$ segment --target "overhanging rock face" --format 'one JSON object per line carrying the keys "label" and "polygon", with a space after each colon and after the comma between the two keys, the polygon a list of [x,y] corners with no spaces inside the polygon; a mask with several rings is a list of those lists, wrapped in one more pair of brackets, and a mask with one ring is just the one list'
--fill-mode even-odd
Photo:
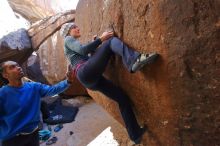
{"label": "overhanging rock face", "polygon": [[45,40],[57,31],[58,31],[63,24],[69,22],[73,22],[75,18],[75,12],[74,10],[70,10],[63,13],[59,13],[53,16],[47,17],[46,18],[39,21],[31,26],[28,31],[30,38],[31,36],[32,46],[35,51],[36,51]]}
{"label": "overhanging rock face", "polygon": [[48,5],[48,1],[46,5],[45,0],[44,1],[34,0],[8,0],[10,6],[15,12],[20,14],[21,15],[30,22],[33,23],[42,19],[48,16],[52,16],[54,13],[52,9],[49,9]]}
{"label": "overhanging rock face", "polygon": [[[76,12],[76,23],[80,26],[82,35],[82,43],[92,39],[93,34],[100,34],[112,23],[118,36],[130,46],[141,52],[157,51],[161,56],[155,64],[146,67],[139,72],[134,74],[128,73],[123,66],[120,57],[114,57],[107,68],[106,75],[118,85],[122,87],[131,98],[137,115],[140,122],[148,125],[150,133],[144,138],[144,144],[152,146],[163,145],[171,146],[190,145],[201,146],[220,145],[220,125],[219,121],[220,109],[220,49],[220,3],[218,0],[166,1],[144,0],[140,1],[130,0],[80,0]],[[89,91],[90,95],[118,120],[121,121],[120,116],[117,110],[117,106],[114,102],[109,100],[103,95],[97,92]]]}

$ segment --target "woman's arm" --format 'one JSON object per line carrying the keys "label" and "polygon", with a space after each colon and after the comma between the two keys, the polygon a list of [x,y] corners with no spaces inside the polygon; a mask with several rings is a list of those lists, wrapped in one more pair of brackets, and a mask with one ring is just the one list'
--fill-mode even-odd
{"label": "woman's arm", "polygon": [[84,56],[91,52],[95,51],[98,46],[102,43],[101,39],[97,38],[99,39],[94,40],[94,41],[89,43],[85,45],[81,45],[79,41],[70,36],[67,36],[65,39],[65,46],[73,51],[74,51],[79,54]]}

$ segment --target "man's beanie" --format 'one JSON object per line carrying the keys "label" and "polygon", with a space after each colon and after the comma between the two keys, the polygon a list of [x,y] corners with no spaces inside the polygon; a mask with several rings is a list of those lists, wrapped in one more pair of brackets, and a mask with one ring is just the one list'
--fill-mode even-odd
{"label": "man's beanie", "polygon": [[64,37],[66,37],[69,31],[72,26],[75,26],[75,23],[67,23],[63,24],[60,30],[60,35]]}

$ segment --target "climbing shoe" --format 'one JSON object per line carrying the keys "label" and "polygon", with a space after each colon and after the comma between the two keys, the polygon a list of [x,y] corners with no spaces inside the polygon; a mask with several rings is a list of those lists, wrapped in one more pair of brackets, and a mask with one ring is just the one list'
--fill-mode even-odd
{"label": "climbing shoe", "polygon": [[140,55],[132,66],[132,72],[135,72],[139,70],[144,66],[147,64],[150,64],[154,62],[159,55],[160,54],[155,53],[152,53],[148,54],[142,54]]}
{"label": "climbing shoe", "polygon": [[142,138],[144,134],[147,130],[147,128],[144,124],[144,127],[140,128],[139,136],[135,139],[132,141],[136,144],[140,144],[142,140]]}

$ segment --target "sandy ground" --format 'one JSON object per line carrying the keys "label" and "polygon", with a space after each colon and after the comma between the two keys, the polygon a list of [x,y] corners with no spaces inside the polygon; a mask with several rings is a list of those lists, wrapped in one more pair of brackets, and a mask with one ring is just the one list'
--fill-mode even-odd
{"label": "sandy ground", "polygon": [[[81,98],[77,98],[79,99],[71,99],[67,100],[67,102],[73,105],[80,106],[79,111],[76,117],[74,122],[66,124],[64,124],[64,127],[57,133],[53,133],[54,136],[57,136],[58,140],[55,144],[52,144],[52,146],[131,146],[134,144],[129,139],[125,128],[110,116],[102,107],[97,104],[92,100],[85,100]],[[70,135],[70,131],[71,131],[75,134]],[[45,146],[46,144],[44,143],[40,146]]]}

